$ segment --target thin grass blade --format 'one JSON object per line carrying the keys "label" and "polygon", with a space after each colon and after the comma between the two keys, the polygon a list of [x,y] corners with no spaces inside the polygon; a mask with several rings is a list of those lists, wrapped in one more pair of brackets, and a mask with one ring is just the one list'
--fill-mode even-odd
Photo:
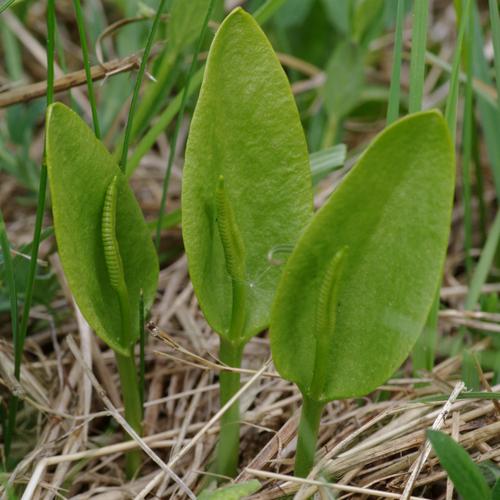
{"label": "thin grass blade", "polygon": [[429,0],[414,0],[413,13],[412,43],[410,69],[409,113],[413,113],[422,110],[422,105],[423,92],[425,69],[425,63],[426,43],[428,19],[429,7]]}
{"label": "thin grass blade", "polygon": [[85,22],[81,6],[80,0],[73,0],[73,2],[80,40],[84,68],[86,76],[88,93],[91,108],[94,131],[97,138],[100,139],[101,135],[97,110],[95,97],[92,78],[91,74],[89,57],[85,26]]}
{"label": "thin grass blade", "polygon": [[397,8],[397,15],[394,45],[392,71],[391,76],[390,91],[387,114],[387,126],[393,122],[399,117],[400,93],[401,80],[400,82],[402,57],[403,32],[406,8],[406,0],[399,0]]}
{"label": "thin grass blade", "polygon": [[156,33],[164,6],[166,0],[160,0],[160,3],[156,12],[153,22],[146,44],[137,76],[132,97],[126,128],[124,136],[124,140],[121,157],[119,164],[122,172],[126,173],[129,143],[133,125],[133,121],[138,99],[144,73],[151,49]]}
{"label": "thin grass blade", "polygon": [[[12,329],[12,333],[15,353],[19,352],[17,345],[19,341],[18,322],[18,307],[16,285],[14,275],[13,265],[11,255],[11,248],[4,221],[2,212],[0,209],[0,247],[2,251],[5,281],[9,297],[10,307],[10,313]],[[9,457],[11,448],[13,430],[8,424],[13,421],[8,419],[4,428],[4,452],[6,457]]]}

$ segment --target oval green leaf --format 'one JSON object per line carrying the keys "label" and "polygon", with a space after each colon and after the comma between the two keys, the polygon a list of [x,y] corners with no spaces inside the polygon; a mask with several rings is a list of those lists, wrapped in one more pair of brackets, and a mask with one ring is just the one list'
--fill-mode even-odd
{"label": "oval green leaf", "polygon": [[[113,349],[125,355],[130,355],[130,343],[136,341],[139,334],[139,297],[142,288],[146,307],[152,303],[156,289],[158,277],[158,261],[151,237],[140,208],[126,180],[110,154],[78,115],[62,104],[56,103],[47,110],[46,150],[55,232],[62,265],[71,290],[82,313],[97,335]],[[128,295],[132,337],[128,340],[124,338],[119,299],[111,284],[106,263],[101,229],[104,203],[108,187],[116,175],[117,180],[116,207],[116,236],[122,261]]]}
{"label": "oval green leaf", "polygon": [[[271,347],[276,367],[283,377],[296,383],[304,394],[310,395],[316,357],[328,366],[317,368],[322,374],[321,401],[365,395],[389,378],[405,359],[422,330],[439,282],[448,240],[454,184],[454,154],[445,122],[439,112],[431,111],[413,115],[399,121],[380,134],[313,220],[299,241],[286,266],[276,294],[271,323]],[[335,325],[326,348],[317,354],[314,328],[322,283],[334,256],[348,246],[336,295]]]}
{"label": "oval green leaf", "polygon": [[182,195],[182,226],[191,279],[205,317],[214,330],[227,338],[230,328],[233,284],[227,268],[217,221],[217,186],[223,176],[225,205],[231,213],[231,225],[243,247],[245,276],[236,284],[245,286],[245,320],[241,340],[246,340],[268,326],[272,299],[281,271],[280,266],[273,265],[268,257],[273,248],[283,245],[294,245],[312,214],[312,198],[311,177],[306,144],[297,109],[286,77],[266,37],[252,17],[239,8],[226,18],[216,35],[210,50],[199,100],[194,114],[187,146]]}

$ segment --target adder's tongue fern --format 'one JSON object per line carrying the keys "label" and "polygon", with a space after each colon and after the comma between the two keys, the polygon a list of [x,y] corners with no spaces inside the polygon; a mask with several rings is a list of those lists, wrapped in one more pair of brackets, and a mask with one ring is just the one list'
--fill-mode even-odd
{"label": "adder's tongue fern", "polygon": [[225,187],[224,176],[220,174],[215,192],[217,225],[223,248],[226,266],[227,271],[233,282],[244,281],[245,277],[245,253],[244,242],[239,231],[231,203],[226,193]]}

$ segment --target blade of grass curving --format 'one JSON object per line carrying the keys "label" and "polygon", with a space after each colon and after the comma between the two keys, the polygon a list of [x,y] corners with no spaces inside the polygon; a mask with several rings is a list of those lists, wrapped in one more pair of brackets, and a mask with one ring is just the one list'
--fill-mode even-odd
{"label": "blade of grass curving", "polygon": [[409,108],[410,114],[422,110],[422,104],[425,68],[426,39],[429,7],[429,0],[415,0],[413,8],[412,46],[411,50],[410,71]]}
{"label": "blade of grass curving", "polygon": [[[15,354],[20,351],[16,346],[19,341],[18,322],[18,309],[16,285],[14,276],[13,265],[11,255],[11,248],[4,221],[2,212],[0,209],[0,247],[2,251],[6,287],[8,292],[10,305],[10,312],[14,350]],[[8,418],[12,413],[11,408],[14,404],[12,397],[9,402],[8,417],[3,423],[5,424],[3,429],[4,435],[4,453],[7,460],[9,460],[13,434],[12,422],[16,421]]]}
{"label": "blade of grass curving", "polygon": [[0,14],[2,13],[10,7],[16,0],[5,0],[0,6]]}
{"label": "blade of grass curving", "polygon": [[156,12],[153,22],[146,44],[137,76],[132,97],[128,118],[125,131],[121,158],[119,164],[121,169],[125,174],[126,170],[129,144],[132,129],[134,116],[140,89],[146,66],[154,39],[165,3],[166,0],[160,0],[160,3]]}
{"label": "blade of grass curving", "polygon": [[[34,286],[43,221],[46,197],[47,175],[47,167],[44,151],[40,174],[38,197],[33,241],[30,259],[30,265],[26,285],[25,296],[22,315],[17,338],[14,355],[15,359],[14,368],[15,379],[20,380],[21,370],[21,360],[26,336],[29,317],[33,295]],[[47,7],[47,89],[46,99],[47,106],[53,102],[54,96],[54,66],[56,19],[55,10],[55,0],[48,0]],[[18,398],[14,395],[9,402],[8,428],[12,436],[14,434],[18,403]]]}
{"label": "blade of grass curving", "polygon": [[472,16],[469,17],[468,29],[466,37],[464,59],[467,77],[465,89],[462,149],[462,192],[464,211],[464,241],[465,265],[467,274],[470,278],[473,268],[473,262],[471,254],[472,246],[472,207],[471,202],[472,194],[470,168],[472,153],[472,130],[474,117],[473,110],[473,91],[472,84],[473,76],[472,69],[473,29]]}
{"label": "blade of grass curving", "polygon": [[459,22],[459,30],[456,43],[456,47],[452,65],[452,69],[450,81],[450,86],[447,98],[445,110],[445,116],[452,139],[453,143],[455,143],[458,98],[459,92],[459,86],[460,64],[462,57],[462,49],[464,37],[468,19],[470,18],[470,12],[472,3],[471,0],[467,0],[465,10],[460,17]]}
{"label": "blade of grass curving", "polygon": [[196,66],[198,55],[201,49],[215,1],[211,0],[210,1],[194,53],[193,52],[192,61],[188,73],[186,84],[182,92],[178,116],[172,139],[170,143],[170,147],[166,173],[163,181],[162,194],[159,212],[155,241],[156,248],[159,250],[161,231],[166,204],[167,196],[171,173],[176,154],[176,149],[177,141],[187,101],[190,84]]}
{"label": "blade of grass curving", "polygon": [[100,139],[101,135],[96,104],[92,78],[91,73],[88,49],[85,26],[85,22],[80,2],[80,0],[73,0],[73,3],[80,40],[83,61],[87,82],[88,95],[91,107],[94,131],[97,138]]}
{"label": "blade of grass curving", "polygon": [[472,310],[476,305],[481,294],[481,289],[486,282],[491,266],[493,262],[500,238],[500,211],[498,211],[490,230],[485,244],[482,250],[481,255],[469,285],[469,290],[465,300],[465,310]]}
{"label": "blade of grass curving", "polygon": [[397,8],[397,14],[395,34],[393,56],[393,61],[390,86],[390,92],[387,113],[387,125],[388,125],[395,121],[399,116],[400,94],[400,88],[401,84],[400,80],[402,57],[403,32],[406,8],[406,0],[399,0]]}

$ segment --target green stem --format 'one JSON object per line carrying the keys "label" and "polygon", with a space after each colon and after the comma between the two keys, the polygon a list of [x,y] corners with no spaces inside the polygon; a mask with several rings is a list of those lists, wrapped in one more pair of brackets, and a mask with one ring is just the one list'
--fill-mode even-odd
{"label": "green stem", "polygon": [[[228,477],[234,477],[236,474],[239,455],[239,439],[240,429],[239,422],[240,418],[239,401],[237,401],[221,416],[221,427],[216,459],[216,473]],[[222,407],[240,388],[240,373],[223,370],[220,375],[220,402]],[[219,357],[222,362],[228,366],[236,368],[240,368],[243,348],[241,344],[236,345],[221,337],[220,340],[220,350]]]}
{"label": "green stem", "polygon": [[[125,412],[125,418],[134,431],[141,436],[142,432],[142,407],[140,397],[135,361],[132,349],[129,356],[125,356],[115,351],[115,353],[120,379]],[[139,469],[141,461],[140,450],[134,450],[127,453],[126,458],[126,473],[129,478],[133,477]]]}
{"label": "green stem", "polygon": [[325,403],[315,401],[303,393],[303,403],[298,432],[297,450],[296,453],[294,475],[298,477],[307,477],[313,466],[320,421],[321,416]]}

